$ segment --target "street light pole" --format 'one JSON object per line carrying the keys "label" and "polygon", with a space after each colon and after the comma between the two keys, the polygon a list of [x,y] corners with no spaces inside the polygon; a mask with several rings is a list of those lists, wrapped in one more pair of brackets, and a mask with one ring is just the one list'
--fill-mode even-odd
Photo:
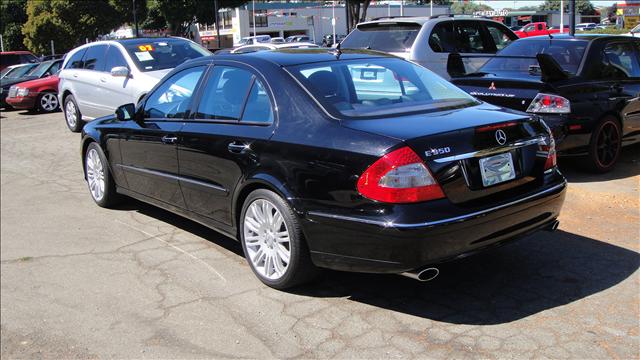
{"label": "street light pole", "polygon": [[564,0],[561,0],[560,7],[560,33],[563,33],[564,31]]}
{"label": "street light pole", "polygon": [[218,0],[214,0],[215,21],[216,34],[217,44],[217,49],[221,49],[220,29],[219,22],[219,7]]}
{"label": "street light pole", "polygon": [[575,4],[575,0],[569,0],[569,4],[570,6],[569,10],[570,16],[570,36],[574,36],[575,34],[575,24],[576,26],[575,18],[576,16],[575,11],[576,9]]}
{"label": "street light pole", "polygon": [[139,33],[136,8],[136,0],[132,0],[133,6],[133,18],[135,26],[135,36],[133,36],[137,38]]}

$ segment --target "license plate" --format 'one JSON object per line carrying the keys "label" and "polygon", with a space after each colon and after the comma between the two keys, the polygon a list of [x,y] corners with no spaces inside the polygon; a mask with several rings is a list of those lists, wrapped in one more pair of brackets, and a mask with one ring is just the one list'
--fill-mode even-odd
{"label": "license plate", "polygon": [[515,172],[511,153],[504,153],[501,154],[480,159],[479,163],[483,184],[485,187],[511,180],[515,178]]}

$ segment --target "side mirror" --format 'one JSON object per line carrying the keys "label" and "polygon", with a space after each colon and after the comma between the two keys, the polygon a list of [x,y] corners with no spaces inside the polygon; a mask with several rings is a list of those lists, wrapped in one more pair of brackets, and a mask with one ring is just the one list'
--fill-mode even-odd
{"label": "side mirror", "polygon": [[127,67],[123,66],[120,66],[112,68],[110,72],[111,76],[116,77],[127,77],[129,74],[129,70]]}
{"label": "side mirror", "polygon": [[135,105],[132,103],[127,103],[129,104],[122,105],[117,108],[115,112],[117,120],[120,121],[126,121],[133,120],[135,116],[135,110],[136,112]]}

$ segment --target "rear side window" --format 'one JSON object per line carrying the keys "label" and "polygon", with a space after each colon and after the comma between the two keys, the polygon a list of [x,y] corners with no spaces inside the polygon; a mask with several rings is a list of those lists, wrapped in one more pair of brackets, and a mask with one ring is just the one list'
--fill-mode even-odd
{"label": "rear side window", "polygon": [[480,28],[481,24],[477,21],[454,21],[457,47],[460,53],[485,53],[490,52],[485,47],[481,30]]}
{"label": "rear side window", "polygon": [[119,67],[128,67],[127,61],[125,59],[120,49],[113,45],[110,45],[107,51],[106,56],[106,62],[105,71],[110,72],[112,68]]}
{"label": "rear side window", "polygon": [[270,100],[263,84],[253,74],[246,70],[225,66],[215,66],[205,88],[195,118],[206,119],[229,120],[239,120],[247,122],[260,122],[269,123],[273,121],[273,115]]}
{"label": "rear side window", "polygon": [[145,118],[154,118],[158,119],[167,118],[183,118],[190,106],[193,93],[205,69],[204,65],[197,67],[186,69],[175,74],[164,82],[153,92],[148,97],[144,107]]}
{"label": "rear side window", "polygon": [[341,44],[341,48],[364,49],[370,49],[388,52],[406,52],[411,48],[422,26],[416,23],[398,22],[384,22],[380,23],[363,24],[359,26],[350,34],[345,38]]}
{"label": "rear side window", "polygon": [[431,48],[434,52],[444,52],[448,53],[456,51],[455,44],[455,35],[452,21],[445,21],[439,23],[435,25],[430,35],[429,40],[429,44]]}
{"label": "rear side window", "polygon": [[92,46],[88,48],[83,59],[84,69],[99,71],[105,71],[105,53],[107,49],[108,45],[104,44]]}
{"label": "rear side window", "polygon": [[8,54],[4,55],[0,55],[0,64],[8,66],[18,64],[20,63],[20,59],[19,55],[15,54]]}
{"label": "rear side window", "polygon": [[631,43],[625,42],[609,43],[605,48],[602,55],[602,65],[599,67],[600,71],[599,78],[606,79],[621,79],[633,77],[640,77],[640,65],[635,51]]}
{"label": "rear side window", "polygon": [[67,62],[64,68],[67,69],[75,69],[84,68],[83,64],[82,59],[86,51],[86,48],[75,52]]}
{"label": "rear side window", "polygon": [[32,63],[40,61],[38,59],[38,58],[31,54],[21,54],[20,57],[20,62],[23,63]]}

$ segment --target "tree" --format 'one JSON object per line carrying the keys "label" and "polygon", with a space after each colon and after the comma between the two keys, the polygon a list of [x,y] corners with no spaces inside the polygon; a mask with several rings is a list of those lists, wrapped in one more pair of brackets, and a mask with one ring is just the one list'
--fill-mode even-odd
{"label": "tree", "polygon": [[370,0],[360,1],[356,1],[352,0],[348,2],[349,20],[347,32],[351,29],[355,28],[356,25],[360,22],[364,22],[366,19],[366,14],[371,1]]}
{"label": "tree", "polygon": [[14,0],[10,1],[0,1],[0,34],[2,34],[4,50],[24,50],[26,48],[23,42],[24,37],[21,30],[22,25],[27,21],[26,8],[27,0]]}
{"label": "tree", "polygon": [[[596,11],[591,1],[587,0],[576,0],[576,11],[581,14],[586,15],[595,15]],[[545,0],[545,2],[540,6],[540,10],[549,10],[556,11],[560,10],[560,1],[556,0]],[[564,1],[565,12],[569,12],[569,1]]]}
{"label": "tree", "polygon": [[[109,0],[109,3],[122,18],[122,22],[134,25],[133,10],[133,0]],[[136,18],[139,24],[143,23],[147,16],[148,11],[147,0],[135,0]]]}
{"label": "tree", "polygon": [[[167,28],[171,34],[178,35],[182,35],[185,30],[185,25],[195,21],[204,24],[211,24],[215,22],[214,5],[212,0],[149,0],[147,19],[143,24],[143,28],[148,29],[154,29],[158,30]],[[219,0],[219,8],[235,8],[247,2],[246,0]]]}
{"label": "tree", "polygon": [[50,41],[53,40],[57,52],[66,51],[84,42],[86,38],[93,40],[99,35],[107,33],[119,26],[124,22],[121,14],[106,0],[51,0],[47,1],[35,0],[28,0],[26,12],[28,17],[22,28],[24,36],[24,43],[32,52],[41,53],[47,53],[50,48]]}
{"label": "tree", "polygon": [[477,11],[489,11],[494,9],[488,5],[475,3],[468,2],[455,2],[451,7],[451,14],[473,14]]}

